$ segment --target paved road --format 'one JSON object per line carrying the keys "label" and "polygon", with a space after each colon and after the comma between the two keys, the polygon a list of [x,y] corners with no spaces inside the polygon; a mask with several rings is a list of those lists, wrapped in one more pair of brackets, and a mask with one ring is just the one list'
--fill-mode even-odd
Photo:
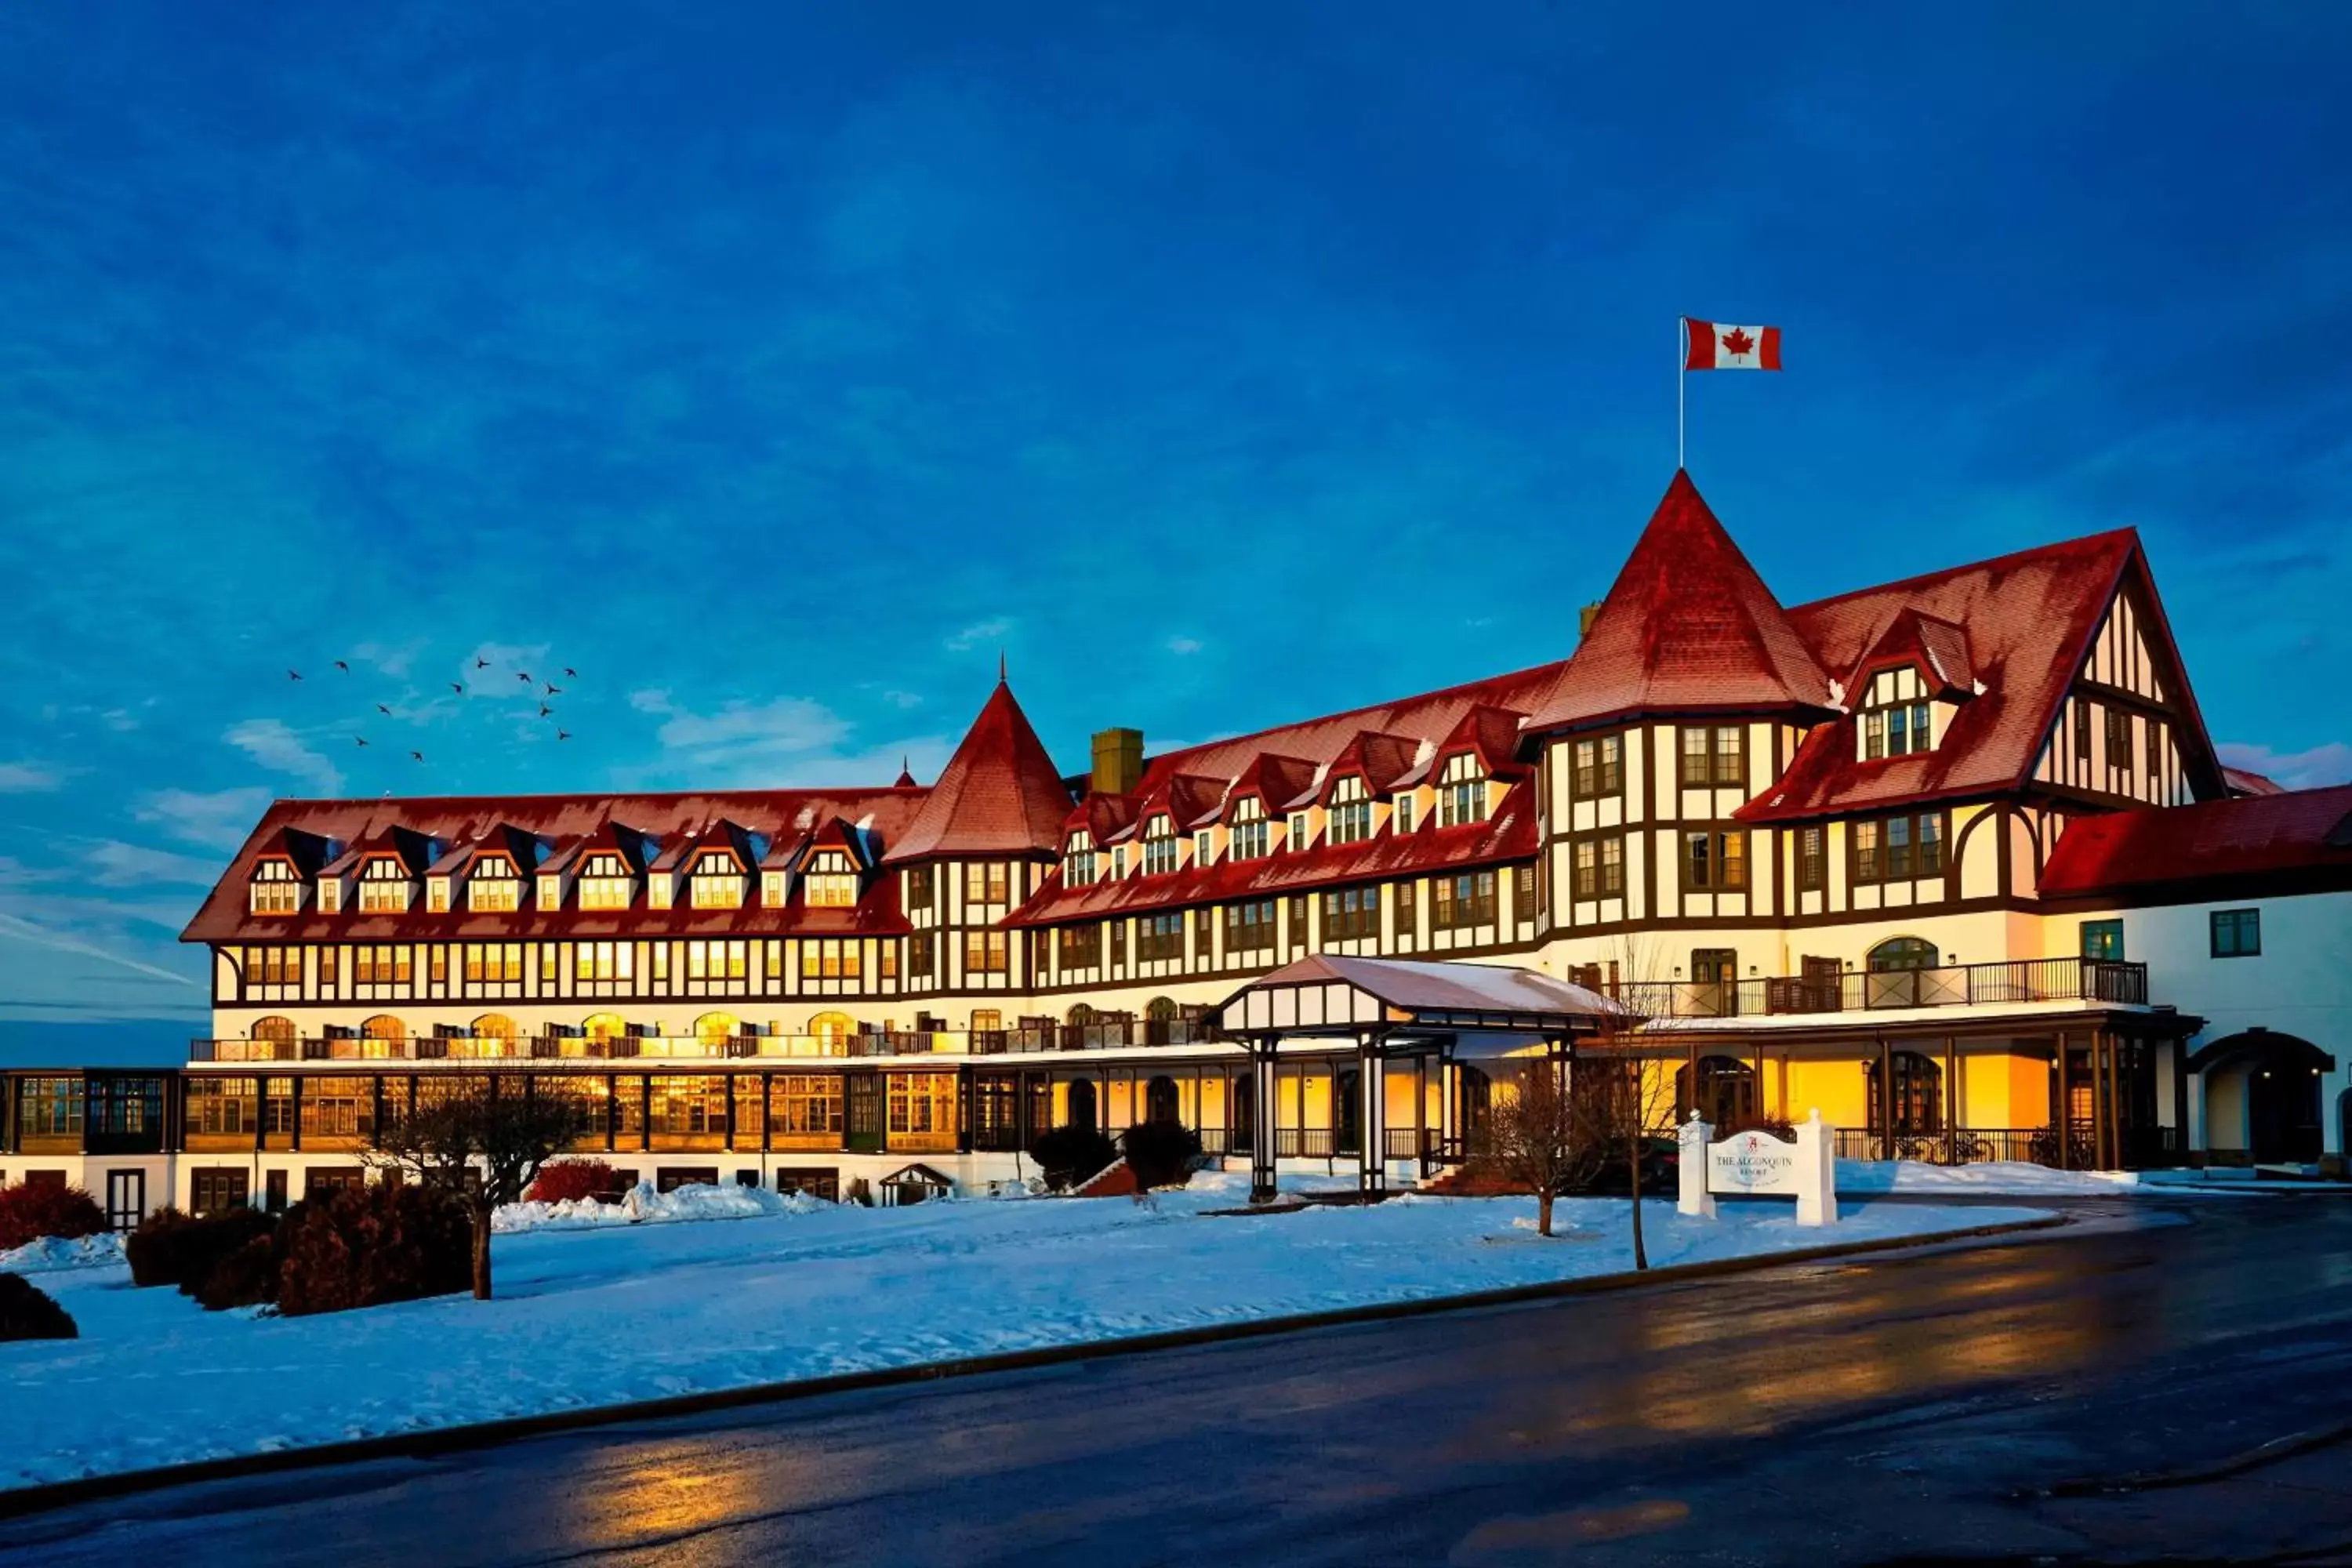
{"label": "paved road", "polygon": [[[2147,1561],[2179,1557],[2352,1564],[2352,1439],[2213,1477],[2088,1495],[2033,1495],[2063,1481],[2206,1467],[2276,1438],[2352,1424],[2352,1201],[2317,1196],[2183,1201],[2132,1225],[2122,1205],[2080,1206],[2086,1226],[2032,1244],[1787,1269],[1738,1279],[1313,1333],[536,1441],[469,1455],[203,1487],[0,1525],[0,1564],[320,1564],[1192,1563],[1791,1563]],[[37,1432],[11,1413],[0,1431],[22,1442]]]}

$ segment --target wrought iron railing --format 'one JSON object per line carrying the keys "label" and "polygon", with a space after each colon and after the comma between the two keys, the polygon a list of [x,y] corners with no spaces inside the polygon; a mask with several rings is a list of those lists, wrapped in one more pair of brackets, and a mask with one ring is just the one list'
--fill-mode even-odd
{"label": "wrought iron railing", "polygon": [[2146,964],[2080,958],[2052,958],[1896,970],[1849,970],[1830,973],[1719,981],[1627,982],[1608,991],[1644,1018],[1696,1019],[1821,1015],[1984,1005],[2022,1005],[2074,1002],[2145,1005],[2148,998]]}

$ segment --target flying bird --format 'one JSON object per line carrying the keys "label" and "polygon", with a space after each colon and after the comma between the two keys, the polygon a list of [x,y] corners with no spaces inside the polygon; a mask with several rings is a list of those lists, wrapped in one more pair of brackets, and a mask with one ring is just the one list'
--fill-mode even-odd
{"label": "flying bird", "polygon": [[551,707],[543,703],[539,710],[539,716],[544,718],[551,715],[552,710]]}
{"label": "flying bird", "polygon": [[363,737],[354,737],[357,746],[362,748],[366,748],[369,744],[368,741]]}
{"label": "flying bird", "polygon": [[533,677],[528,672],[519,672],[518,679],[527,684],[532,682]]}
{"label": "flying bird", "polygon": [[378,711],[391,717],[392,711],[387,705],[381,703],[375,705]]}
{"label": "flying bird", "polygon": [[572,737],[570,732],[559,729],[557,739],[561,742],[567,741]]}
{"label": "flying bird", "polygon": [[465,687],[461,682],[453,681],[449,683],[454,692],[460,695],[464,694]]}
{"label": "flying bird", "polygon": [[474,664],[475,668],[479,669],[488,668],[490,661],[478,655]]}
{"label": "flying bird", "polygon": [[563,689],[551,682],[545,684],[545,694],[550,696],[562,692]]}
{"label": "flying bird", "polygon": [[299,681],[304,678],[297,671],[290,668],[286,671],[290,681]]}
{"label": "flying bird", "polygon": [[412,751],[410,753],[412,759],[421,763],[425,760],[420,751]]}
{"label": "flying bird", "polygon": [[562,672],[568,678],[576,678],[576,670],[570,667],[565,667]]}
{"label": "flying bird", "polygon": [[347,662],[343,660],[338,659],[333,662],[334,668],[346,674],[350,673],[350,668]]}

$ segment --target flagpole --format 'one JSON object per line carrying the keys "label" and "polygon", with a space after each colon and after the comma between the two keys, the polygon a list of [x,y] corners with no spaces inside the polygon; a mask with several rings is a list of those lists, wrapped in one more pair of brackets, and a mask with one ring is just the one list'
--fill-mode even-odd
{"label": "flagpole", "polygon": [[1677,471],[1685,468],[1685,405],[1687,353],[1687,317],[1678,317],[1677,382]]}

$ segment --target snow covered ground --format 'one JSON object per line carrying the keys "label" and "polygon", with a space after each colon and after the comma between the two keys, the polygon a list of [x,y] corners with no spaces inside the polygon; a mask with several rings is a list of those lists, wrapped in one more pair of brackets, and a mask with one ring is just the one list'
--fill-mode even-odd
{"label": "snow covered ground", "polygon": [[[797,1205],[735,1219],[507,1231],[495,1240],[499,1300],[450,1298],[303,1320],[205,1311],[170,1289],[132,1289],[121,1265],[55,1270],[38,1279],[78,1320],[83,1339],[0,1345],[0,1381],[11,1409],[41,1411],[37,1440],[8,1444],[0,1485],[15,1485],[548,1411],[1620,1271],[1631,1266],[1627,1205],[1621,1200],[1563,1201],[1557,1218],[1572,1238],[1544,1240],[1527,1229],[1531,1200],[1404,1197],[1373,1207],[1318,1207],[1271,1216],[1209,1217],[1200,1211],[1240,1203],[1245,1179],[1210,1175],[1192,1190],[1139,1205],[1127,1200],[942,1202],[894,1209]],[[2034,1216],[2030,1208],[1853,1203],[1835,1229],[1801,1229],[1785,1203],[1727,1204],[1719,1220],[1683,1219],[1666,1200],[1644,1205],[1650,1259],[1664,1265],[1889,1237],[1922,1236]]]}
{"label": "snow covered ground", "polygon": [[1947,1167],[1913,1161],[1861,1161],[1840,1159],[1836,1167],[1836,1187],[1841,1194],[1966,1193],[1993,1194],[2129,1196],[2138,1182],[2135,1173],[2063,1171],[2024,1162],[1990,1162]]}

